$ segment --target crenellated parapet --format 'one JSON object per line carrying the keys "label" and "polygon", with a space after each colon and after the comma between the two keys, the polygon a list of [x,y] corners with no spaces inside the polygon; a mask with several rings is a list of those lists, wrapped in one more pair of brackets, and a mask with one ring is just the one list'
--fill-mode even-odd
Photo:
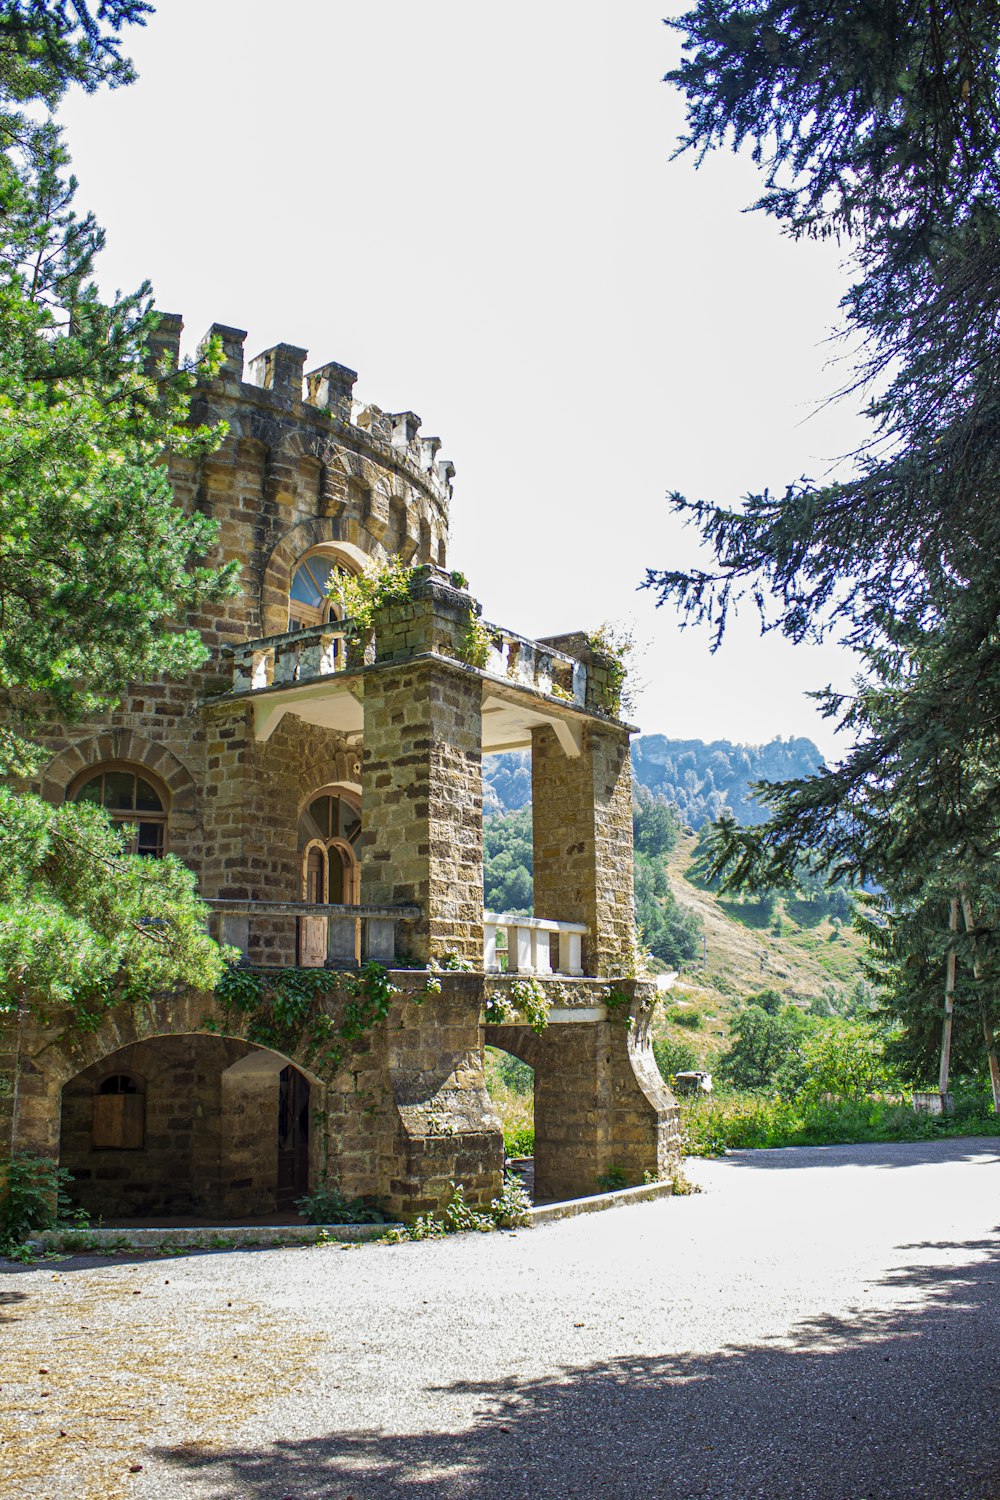
{"label": "crenellated parapet", "polygon": [[[381,456],[391,464],[404,464],[414,480],[431,491],[446,508],[450,502],[455,468],[449,460],[439,460],[440,437],[420,435],[421,418],[411,411],[393,414],[354,398],[353,390],[358,372],[333,361],[306,372],[308,350],[282,342],[244,362],[245,330],[214,323],[198,344],[198,355],[202,355],[212,339],[217,338],[222,344],[223,362],[215,378],[200,383],[203,392],[246,401],[275,413],[279,418],[300,408],[299,419],[310,422],[312,412],[341,428],[355,429],[351,436],[382,450]],[[160,367],[178,368],[183,321],[179,314],[162,314],[151,344]]]}
{"label": "crenellated parapet", "polygon": [[[389,412],[355,397],[356,371],[333,361],[307,370],[307,349],[280,343],[246,360],[245,331],[215,323],[197,346],[201,356],[213,341],[221,348],[221,363],[211,379],[199,374],[192,402],[192,420],[224,428],[226,435],[217,451],[199,460],[174,459],[170,471],[178,502],[216,518],[222,556],[241,560],[248,589],[242,608],[232,609],[221,638],[251,638],[284,630],[291,567],[311,548],[336,545],[355,566],[397,554],[406,562],[446,566],[453,464],[440,458],[441,439],[420,433],[420,419],[413,411]],[[151,342],[151,361],[164,373],[178,368],[183,324],[179,315],[163,314]]]}

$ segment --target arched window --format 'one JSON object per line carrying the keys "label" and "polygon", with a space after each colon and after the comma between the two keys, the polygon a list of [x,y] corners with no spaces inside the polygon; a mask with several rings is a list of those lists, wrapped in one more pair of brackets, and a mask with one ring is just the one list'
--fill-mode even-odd
{"label": "arched window", "polygon": [[72,785],[67,800],[93,802],[105,809],[112,821],[126,836],[128,852],[154,858],[161,857],[165,850],[167,815],[166,793],[144,769],[114,763],[85,771]]}
{"label": "arched window", "polygon": [[342,611],[336,602],[327,597],[331,574],[337,571],[352,575],[358,570],[336,550],[326,547],[316,549],[300,559],[293,572],[289,597],[288,630],[294,631],[342,617]]}
{"label": "arched window", "polygon": [[[298,841],[301,863],[302,899],[313,904],[357,905],[360,900],[360,869],[354,847],[361,833],[361,818],[357,802],[338,789],[321,792],[310,800],[299,819]],[[305,916],[300,921],[300,963],[306,966],[323,963],[327,955],[326,918]]]}

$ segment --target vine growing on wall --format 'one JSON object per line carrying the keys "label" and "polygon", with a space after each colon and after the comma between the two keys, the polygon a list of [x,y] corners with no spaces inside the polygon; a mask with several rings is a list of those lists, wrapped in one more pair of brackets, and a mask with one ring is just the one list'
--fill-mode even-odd
{"label": "vine growing on wall", "polygon": [[543,987],[537,980],[530,978],[519,978],[511,981],[505,989],[488,991],[485,996],[483,1010],[487,1022],[495,1024],[511,1024],[523,1019],[537,1034],[541,1034],[548,1024],[550,1001]]}
{"label": "vine growing on wall", "polygon": [[474,608],[470,608],[468,623],[458,643],[458,654],[461,660],[469,665],[481,670],[485,669],[490,659],[491,653],[497,642],[496,632],[477,618]]}
{"label": "vine growing on wall", "polygon": [[[250,1019],[243,1033],[248,1041],[288,1055],[292,1053],[323,1072],[334,1073],[339,1069],[346,1055],[386,1018],[397,990],[383,965],[369,960],[357,974],[314,968],[289,968],[267,972],[232,966],[215,989],[217,999],[226,1014]],[[432,976],[410,998],[419,1005],[428,995],[440,992],[440,981]],[[208,1022],[209,1030],[219,1030],[218,1026]]]}
{"label": "vine growing on wall", "polygon": [[413,566],[404,563],[399,556],[391,556],[386,562],[371,561],[360,574],[350,575],[336,568],[331,572],[327,585],[327,595],[343,608],[346,618],[363,629],[371,629],[376,611],[389,604],[408,601],[417,574],[426,571],[421,565]]}
{"label": "vine growing on wall", "polygon": [[592,652],[600,659],[598,665],[607,678],[606,703],[611,716],[619,717],[622,712],[634,712],[636,695],[641,685],[635,677],[635,665],[641,647],[633,629],[605,621],[598,629],[588,634],[587,639]]}

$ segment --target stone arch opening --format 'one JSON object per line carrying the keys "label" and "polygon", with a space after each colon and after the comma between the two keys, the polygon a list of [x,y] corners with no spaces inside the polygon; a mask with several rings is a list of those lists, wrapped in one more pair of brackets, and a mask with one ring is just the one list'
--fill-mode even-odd
{"label": "stone arch opening", "polygon": [[533,1198],[534,1190],[535,1070],[532,1064],[515,1054],[495,1045],[484,1045],[484,1074],[487,1091],[501,1119],[504,1135],[505,1173],[511,1173],[520,1179],[529,1196]]}
{"label": "stone arch opening", "polygon": [[274,546],[262,571],[260,608],[262,632],[265,636],[285,633],[289,628],[291,592],[296,571],[302,561],[323,555],[330,562],[325,570],[337,563],[347,572],[361,572],[373,555],[345,536],[343,523],[331,518],[323,517],[293,526]]}
{"label": "stone arch opening", "polygon": [[46,767],[41,780],[41,794],[46,800],[58,804],[65,800],[71,789],[82,785],[86,780],[85,772],[96,772],[115,765],[129,766],[160,787],[167,798],[171,815],[182,814],[187,818],[193,813],[196,792],[194,779],[184,764],[165,746],[151,742],[131,730],[114,729],[100,735],[77,740],[57,753]]}
{"label": "stone arch opening", "polygon": [[288,604],[288,631],[297,630],[343,617],[344,612],[336,597],[330,594],[331,575],[338,573],[353,575],[361,571],[354,549],[332,543],[322,543],[311,548],[297,560],[291,574]]}
{"label": "stone arch opening", "polygon": [[72,1176],[71,1198],[91,1216],[108,1225],[148,1222],[288,1222],[297,1219],[296,1201],[307,1194],[316,1179],[319,1131],[314,1127],[322,1093],[313,1079],[286,1056],[237,1038],[197,1032],[150,1036],[130,1043],[74,1073],[62,1084],[59,1160]]}

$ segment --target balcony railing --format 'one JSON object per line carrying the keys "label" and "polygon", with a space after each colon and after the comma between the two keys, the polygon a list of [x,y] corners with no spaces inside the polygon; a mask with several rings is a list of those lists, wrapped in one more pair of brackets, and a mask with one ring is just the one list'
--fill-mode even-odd
{"label": "balcony railing", "polygon": [[584,663],[551,647],[518,635],[501,627],[484,623],[483,629],[492,636],[493,644],[485,670],[488,674],[545,693],[582,708],[586,702],[587,668]]}
{"label": "balcony railing", "polygon": [[352,667],[361,667],[375,661],[374,644],[353,621],[333,621],[248,642],[224,649],[233,659],[233,692],[242,692],[317,680]]}
{"label": "balcony railing", "polygon": [[[238,693],[316,681],[346,670],[356,670],[378,661],[377,642],[371,633],[349,620],[329,622],[224,648],[233,661],[232,690]],[[587,665],[567,654],[498,626],[483,624],[493,643],[485,670],[489,676],[535,690],[582,709],[586,705]]]}
{"label": "balcony railing", "polygon": [[421,913],[417,906],[384,907],[339,905],[323,903],[260,901],[220,898],[206,900],[218,923],[217,940],[236,948],[247,957],[251,952],[251,925],[262,935],[272,935],[281,921],[294,918],[296,926],[296,955],[300,965],[340,969],[352,968],[371,959],[388,966],[396,958],[396,928],[398,923],[415,920]]}
{"label": "balcony railing", "polygon": [[[507,914],[486,912],[484,916],[484,969],[488,972],[502,972],[537,975],[558,974],[574,977],[582,976],[582,939],[588,930],[585,924]],[[554,938],[558,940],[558,956],[553,966]]]}

